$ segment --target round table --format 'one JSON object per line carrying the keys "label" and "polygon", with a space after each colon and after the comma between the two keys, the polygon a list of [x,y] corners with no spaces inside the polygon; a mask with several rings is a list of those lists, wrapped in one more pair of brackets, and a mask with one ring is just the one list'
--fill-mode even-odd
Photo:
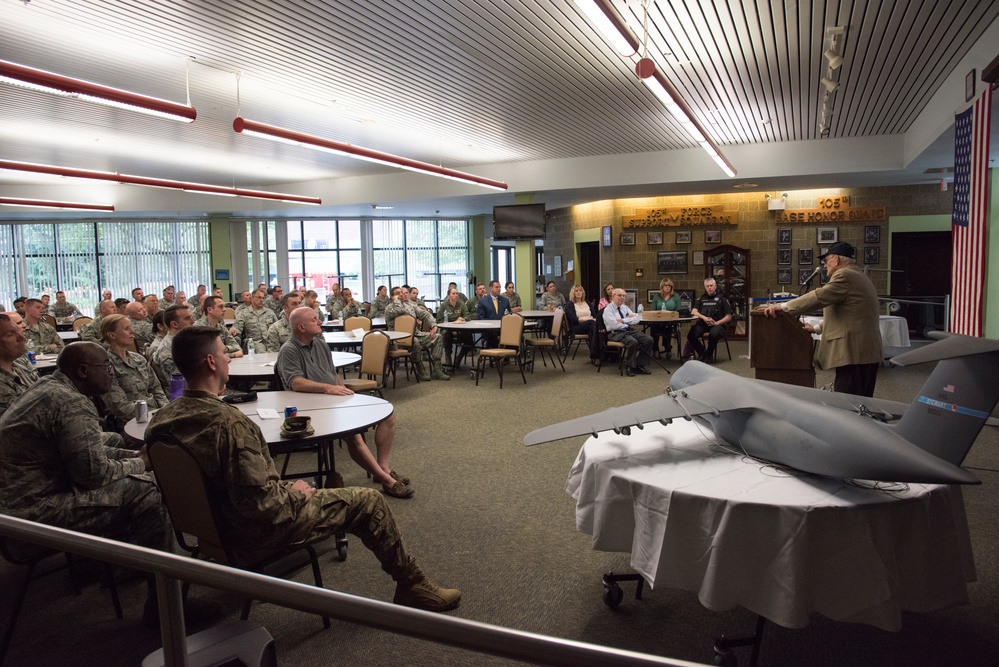
{"label": "round table", "polygon": [[[275,365],[279,352],[267,352],[265,353],[256,353],[252,359],[247,354],[242,357],[230,360],[229,369],[230,378],[238,378],[244,380],[266,380],[275,374]],[[334,365],[338,368],[358,363],[362,359],[359,354],[348,352],[333,351],[332,356]]]}
{"label": "round table", "polygon": [[[322,328],[326,331],[332,331],[343,330],[344,326],[344,323],[342,319],[334,319],[322,323]],[[387,325],[385,317],[376,317],[371,319],[371,329],[385,329]]]}
{"label": "round table", "polygon": [[56,364],[58,355],[54,354],[44,354],[42,355],[36,355],[36,362],[33,367],[41,375],[47,375],[53,373],[56,369]]}
{"label": "round table", "polygon": [[66,330],[62,331],[57,331],[57,334],[64,343],[74,342],[80,339],[78,331],[72,330]]}
{"label": "round table", "polygon": [[[330,332],[328,331],[323,333],[324,339],[331,348],[338,346],[345,347],[355,347],[361,345],[362,339],[354,336],[351,332],[337,331]],[[388,335],[391,341],[395,341],[409,337],[408,333],[396,331],[384,331],[380,332]]]}

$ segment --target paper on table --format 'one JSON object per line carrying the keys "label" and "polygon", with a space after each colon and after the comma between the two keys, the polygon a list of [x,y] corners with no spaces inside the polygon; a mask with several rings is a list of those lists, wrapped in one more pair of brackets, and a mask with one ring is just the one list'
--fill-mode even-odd
{"label": "paper on table", "polygon": [[271,367],[275,366],[276,362],[272,361],[273,362],[266,362],[261,366],[267,367]]}
{"label": "paper on table", "polygon": [[258,407],[257,412],[258,416],[262,419],[277,419],[281,417],[275,409],[259,408]]}
{"label": "paper on table", "polygon": [[352,336],[359,339],[364,337],[367,332],[362,328],[358,328],[351,331]]}

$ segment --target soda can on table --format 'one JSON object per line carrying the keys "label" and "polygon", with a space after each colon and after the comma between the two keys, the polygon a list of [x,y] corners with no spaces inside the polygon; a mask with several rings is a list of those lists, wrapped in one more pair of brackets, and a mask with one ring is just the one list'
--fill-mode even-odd
{"label": "soda can on table", "polygon": [[136,423],[144,423],[148,422],[148,406],[146,401],[142,400],[135,401],[136,415]]}
{"label": "soda can on table", "polygon": [[285,419],[292,417],[297,416],[297,406],[286,406],[284,409],[284,415]]}
{"label": "soda can on table", "polygon": [[28,351],[27,353],[29,360],[32,365],[36,365],[37,364],[36,353],[33,351]]}

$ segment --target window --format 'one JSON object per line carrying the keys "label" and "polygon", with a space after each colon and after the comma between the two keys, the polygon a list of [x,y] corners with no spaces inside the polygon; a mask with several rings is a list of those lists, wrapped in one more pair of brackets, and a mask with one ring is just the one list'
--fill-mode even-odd
{"label": "window", "polygon": [[468,223],[466,219],[454,220],[373,220],[372,226],[375,284],[398,285],[405,283],[418,288],[422,297],[429,305],[436,303],[451,281],[463,285],[468,269]]}
{"label": "window", "polygon": [[288,267],[290,286],[296,289],[317,291],[320,302],[324,302],[330,286],[336,281],[342,288],[349,288],[358,300],[362,300],[361,225],[360,220],[316,220],[296,221],[288,220],[287,224],[288,246]]}

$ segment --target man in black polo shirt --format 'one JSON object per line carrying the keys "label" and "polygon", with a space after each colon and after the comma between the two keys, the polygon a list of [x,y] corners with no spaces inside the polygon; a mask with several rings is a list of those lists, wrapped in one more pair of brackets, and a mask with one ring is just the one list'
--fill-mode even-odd
{"label": "man in black polo shirt", "polygon": [[[712,363],[718,340],[724,335],[727,325],[732,319],[732,308],[727,299],[717,293],[717,285],[714,278],[707,278],[704,282],[705,292],[695,303],[694,307],[691,311],[692,316],[698,318],[688,333],[687,340],[701,362]],[[699,339],[708,332],[708,345],[706,350]]]}
{"label": "man in black polo shirt", "polygon": [[[341,396],[353,395],[352,391],[343,385],[341,378],[337,375],[328,346],[320,335],[322,330],[317,313],[310,307],[300,307],[291,312],[289,319],[292,335],[281,347],[275,369],[287,390],[306,393],[322,393]],[[378,457],[373,456],[362,435],[357,434],[346,439],[349,453],[352,459],[382,485],[384,494],[399,498],[411,498],[414,494],[408,479],[390,468],[389,459],[395,432],[394,414],[377,424],[375,431],[375,446]]]}

